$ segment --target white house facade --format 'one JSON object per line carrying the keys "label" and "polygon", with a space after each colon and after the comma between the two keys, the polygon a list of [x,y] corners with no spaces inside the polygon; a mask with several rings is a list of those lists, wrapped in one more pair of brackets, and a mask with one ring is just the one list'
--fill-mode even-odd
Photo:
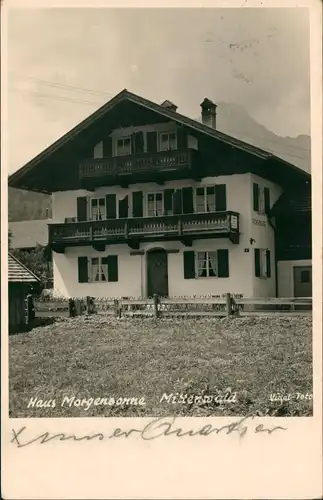
{"label": "white house facade", "polygon": [[[49,225],[49,244],[52,250],[54,281],[54,288],[65,297],[146,297],[155,294],[174,297],[233,294],[255,297],[294,296],[294,279],[303,279],[305,274],[295,272],[295,268],[311,269],[311,260],[308,256],[308,241],[304,255],[290,255],[285,242],[277,246],[277,231],[285,232],[277,207],[291,184],[301,189],[310,182],[307,174],[270,154],[222,134],[216,130],[216,106],[206,98],[202,104],[202,124],[178,114],[174,105],[168,101],[159,106],[125,91],[11,177],[9,185],[52,193],[52,219]],[[309,287],[299,287],[307,295]]]}

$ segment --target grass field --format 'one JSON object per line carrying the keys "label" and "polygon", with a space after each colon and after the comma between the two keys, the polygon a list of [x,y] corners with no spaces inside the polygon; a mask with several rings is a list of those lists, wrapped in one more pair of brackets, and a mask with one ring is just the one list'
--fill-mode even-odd
{"label": "grass field", "polygon": [[[10,417],[124,416],[209,415],[268,415],[291,416],[312,414],[312,400],[297,399],[297,394],[312,394],[312,322],[310,317],[264,317],[216,319],[117,319],[96,315],[89,318],[82,316],[73,319],[63,318],[51,325],[37,328],[28,333],[11,336],[9,341],[10,355],[9,361]],[[87,410],[85,406],[60,406],[65,396],[79,399],[98,398],[122,398],[126,397],[145,398],[145,404],[141,406],[94,404]],[[162,394],[215,395],[224,393],[231,394],[234,401],[221,404],[217,401],[189,404],[161,402]],[[30,397],[45,401],[55,400],[56,407],[27,407]],[[294,396],[288,401],[270,401],[271,393]]]}

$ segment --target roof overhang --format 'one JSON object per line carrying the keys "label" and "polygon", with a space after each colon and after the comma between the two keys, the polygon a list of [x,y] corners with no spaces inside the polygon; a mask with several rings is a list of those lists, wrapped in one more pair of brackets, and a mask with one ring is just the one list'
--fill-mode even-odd
{"label": "roof overhang", "polygon": [[257,157],[262,160],[278,163],[294,174],[297,178],[304,180],[311,175],[268,152],[227,135],[221,132],[180,114],[173,110],[159,105],[130,92],[123,90],[99,109],[51,145],[9,177],[9,186],[17,188],[30,190],[49,194],[53,192],[68,189],[69,181],[72,186],[76,179],[77,173],[76,165],[85,157],[91,156],[93,146],[102,139],[102,127],[112,130],[121,126],[125,127],[135,124],[140,113],[142,126],[144,120],[150,120],[155,123],[171,121],[188,128],[194,132],[213,139],[221,143]]}

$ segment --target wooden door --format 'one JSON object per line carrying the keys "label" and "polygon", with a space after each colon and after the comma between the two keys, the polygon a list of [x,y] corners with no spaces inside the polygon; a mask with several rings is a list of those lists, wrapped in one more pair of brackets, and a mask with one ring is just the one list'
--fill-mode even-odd
{"label": "wooden door", "polygon": [[167,252],[162,249],[155,249],[157,250],[152,250],[147,253],[147,293],[148,297],[152,297],[154,294],[158,294],[160,296],[168,296],[168,275],[167,256]]}
{"label": "wooden door", "polygon": [[294,268],[294,297],[312,297],[312,266],[298,266]]}

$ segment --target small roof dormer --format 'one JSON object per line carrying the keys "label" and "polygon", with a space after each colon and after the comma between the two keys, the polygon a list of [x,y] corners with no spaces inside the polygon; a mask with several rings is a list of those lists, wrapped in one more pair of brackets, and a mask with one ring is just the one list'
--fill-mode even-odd
{"label": "small roof dormer", "polygon": [[175,104],[168,100],[165,100],[161,105],[161,107],[168,109],[172,111],[176,112],[177,108],[178,108]]}

